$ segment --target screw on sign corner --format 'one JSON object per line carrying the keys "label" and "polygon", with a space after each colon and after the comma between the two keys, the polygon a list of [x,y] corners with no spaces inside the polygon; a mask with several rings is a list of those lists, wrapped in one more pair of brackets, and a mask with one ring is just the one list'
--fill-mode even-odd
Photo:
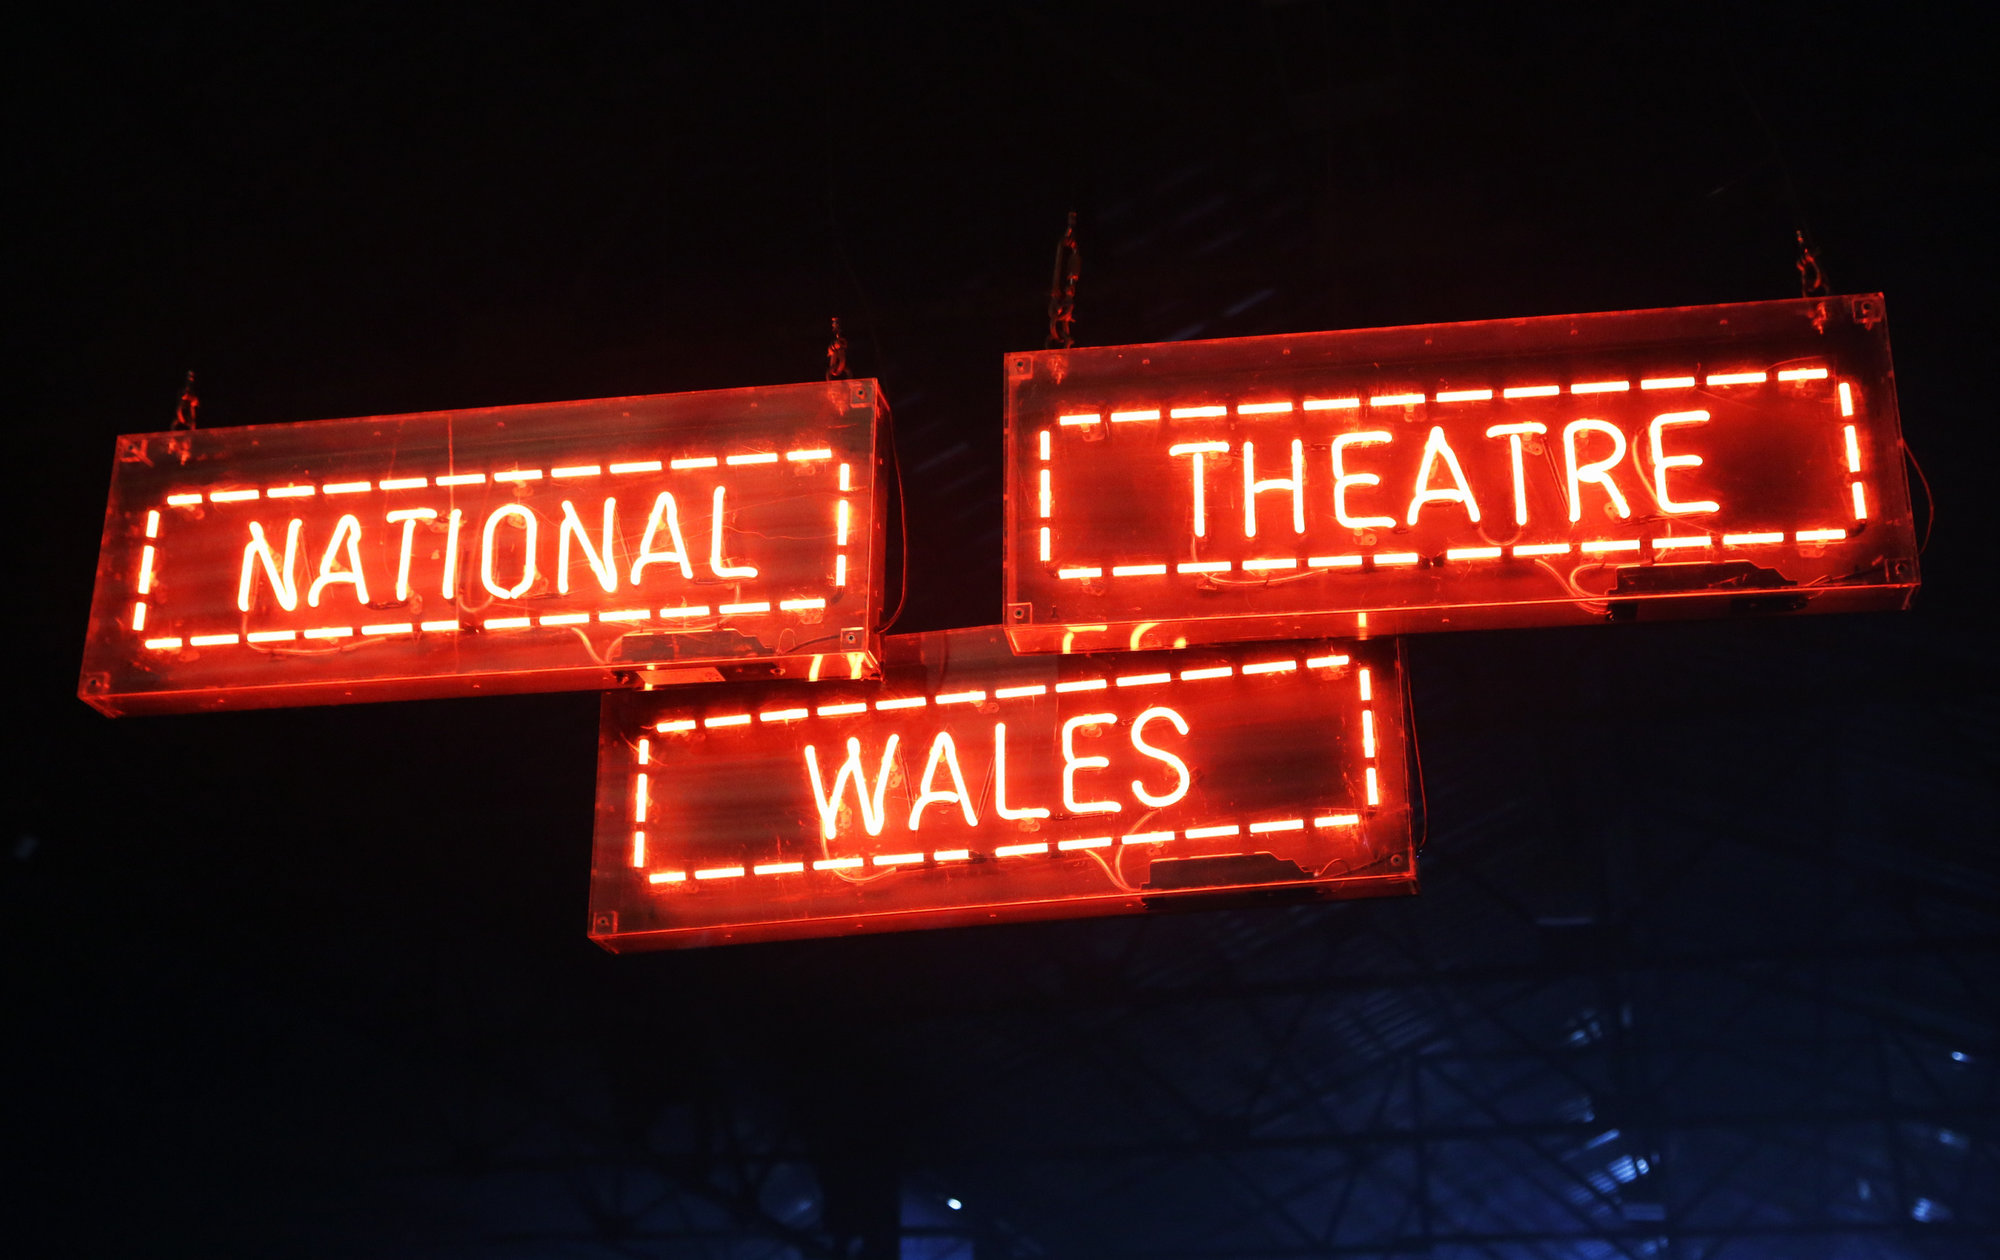
{"label": "screw on sign corner", "polygon": [[1031,605],[1024,603],[1010,604],[1009,611],[1010,620],[1017,622],[1025,622],[1030,619],[1031,611]]}
{"label": "screw on sign corner", "polygon": [[1011,367],[1013,374],[1020,377],[1032,376],[1033,370],[1032,360],[1024,356],[1012,360]]}
{"label": "screw on sign corner", "polygon": [[866,382],[854,382],[849,385],[849,397],[850,405],[856,407],[869,406],[872,402],[872,387]]}
{"label": "screw on sign corner", "polygon": [[844,647],[857,647],[861,644],[863,637],[863,631],[858,628],[851,628],[841,631],[841,642]]}
{"label": "screw on sign corner", "polygon": [[594,935],[604,935],[615,934],[618,929],[618,913],[614,911],[599,911],[593,913],[591,918],[590,933]]}

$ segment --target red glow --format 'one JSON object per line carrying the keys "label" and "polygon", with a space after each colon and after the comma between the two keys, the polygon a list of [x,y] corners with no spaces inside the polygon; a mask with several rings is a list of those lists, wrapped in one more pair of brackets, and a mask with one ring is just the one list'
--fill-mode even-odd
{"label": "red glow", "polygon": [[[1901,440],[1879,298],[1834,299],[1841,316],[1818,327],[1819,301],[1797,301],[1009,355],[1008,632],[1018,651],[1149,648],[1303,633],[1395,632],[1775,610],[1902,607],[1918,582],[1908,497],[1895,453]],[[1099,419],[1144,415],[1150,422],[1106,428]],[[1790,595],[1745,600],[1743,585]],[[1831,536],[1834,521],[1866,525]]]}
{"label": "red glow", "polygon": [[601,729],[597,857],[592,886],[592,936],[614,950],[1026,918],[1132,912],[1201,893],[1290,883],[1330,897],[1414,890],[1400,686],[1376,687],[1374,674],[1400,668],[1393,643],[1354,644],[1336,654],[1309,643],[1199,649],[1162,656],[1014,657],[998,629],[889,637],[881,684],[848,684],[855,698],[814,709],[763,710],[753,724],[748,690],[607,694]]}
{"label": "red glow", "polygon": [[843,382],[124,437],[119,440],[80,694],[107,713],[411,698],[484,692],[592,688],[718,678],[735,671],[818,678],[829,656],[844,679],[872,671],[880,596],[881,521],[870,478],[856,485],[852,468],[873,469],[880,406],[872,381]]}

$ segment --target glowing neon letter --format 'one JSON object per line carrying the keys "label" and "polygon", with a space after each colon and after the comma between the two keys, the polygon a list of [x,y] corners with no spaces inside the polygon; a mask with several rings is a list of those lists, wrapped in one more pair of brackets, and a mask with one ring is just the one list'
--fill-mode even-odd
{"label": "glowing neon letter", "polygon": [[251,611],[250,597],[256,573],[252,560],[260,562],[281,607],[291,612],[297,608],[297,586],[295,574],[296,553],[303,522],[295,517],[289,522],[282,573],[260,523],[255,521],[248,523],[252,540],[245,548],[239,590],[239,611]]}
{"label": "glowing neon letter", "polygon": [[[978,821],[956,756],[954,744],[948,732],[939,732],[934,740],[920,783],[920,793],[911,810],[908,826],[913,833],[919,829],[921,811],[930,804],[957,801],[968,826],[978,826]],[[955,791],[937,791],[932,788],[933,778],[941,763],[948,769]]]}
{"label": "glowing neon letter", "polygon": [[759,570],[751,566],[728,566],[723,563],[722,549],[725,509],[724,504],[725,488],[717,485],[713,499],[713,526],[710,561],[711,570],[718,578],[756,578]]}
{"label": "glowing neon letter", "polygon": [[1527,506],[1523,452],[1523,437],[1528,434],[1545,434],[1546,426],[1538,422],[1529,421],[1520,423],[1492,426],[1486,430],[1488,438],[1504,436],[1509,437],[1513,479],[1513,488],[1516,525],[1527,524]]}
{"label": "glowing neon letter", "polygon": [[1209,453],[1227,453],[1228,443],[1220,442],[1181,443],[1169,447],[1169,457],[1191,456],[1192,498],[1193,508],[1194,536],[1205,537],[1205,481],[1204,454]]}
{"label": "glowing neon letter", "polygon": [[1391,443],[1393,435],[1385,431],[1364,431],[1337,436],[1332,445],[1332,464],[1335,478],[1333,496],[1336,520],[1348,529],[1391,528],[1397,524],[1393,518],[1385,516],[1352,516],[1347,512],[1345,496],[1349,486],[1371,486],[1380,484],[1380,477],[1374,473],[1348,474],[1344,467],[1344,452],[1347,447]]}
{"label": "glowing neon letter", "polygon": [[568,593],[569,551],[572,535],[576,539],[585,560],[605,592],[615,591],[617,584],[617,567],[614,562],[613,552],[615,499],[606,498],[603,511],[602,550],[593,547],[572,502],[565,500],[562,505],[563,517],[559,532],[557,587],[559,593]]}
{"label": "glowing neon letter", "polygon": [[[693,579],[693,570],[687,558],[687,549],[678,521],[675,501],[671,492],[661,492],[656,499],[642,537],[639,554],[632,567],[630,581],[635,587],[639,582],[642,571],[648,564],[672,562],[678,566],[684,579]],[[663,522],[667,529],[672,543],[672,550],[658,553],[652,548]]]}
{"label": "glowing neon letter", "polygon": [[859,740],[851,736],[847,742],[848,755],[835,778],[831,795],[825,790],[814,745],[807,745],[805,751],[811,784],[821,821],[823,838],[831,840],[837,835],[836,822],[842,797],[850,780],[854,785],[865,829],[870,836],[880,835],[883,826],[885,792],[899,737],[892,733],[886,744],[871,799],[867,791],[865,771],[862,766]]}
{"label": "glowing neon letter", "polygon": [[1291,491],[1295,533],[1304,533],[1303,441],[1295,438],[1291,444],[1292,477],[1288,478],[1275,478],[1258,481],[1255,476],[1254,443],[1243,443],[1244,479],[1244,516],[1246,537],[1256,537],[1255,495],[1268,490],[1287,489]]}
{"label": "glowing neon letter", "polygon": [[1006,728],[1004,723],[995,723],[995,791],[994,796],[995,812],[1000,818],[1013,820],[1048,817],[1050,812],[1047,808],[1031,807],[1018,810],[1010,809],[1006,802]]}
{"label": "glowing neon letter", "polygon": [[[361,531],[358,519],[352,514],[344,514],[339,520],[325,551],[318,575],[312,584],[308,594],[308,606],[318,607],[321,593],[327,585],[343,583],[353,585],[359,603],[366,605],[370,600],[361,565],[359,550]],[[344,543],[347,567],[344,571],[334,567]]]}
{"label": "glowing neon letter", "polygon": [[403,527],[396,583],[396,598],[399,602],[409,599],[409,578],[412,556],[414,530],[417,520],[434,520],[437,512],[429,507],[389,512],[386,519],[392,523],[402,522]]}
{"label": "glowing neon letter", "polygon": [[1119,813],[1122,808],[1118,803],[1110,801],[1078,801],[1074,794],[1074,776],[1079,769],[1108,768],[1110,759],[1103,757],[1076,757],[1074,749],[1074,737],[1077,727],[1115,723],[1117,715],[1108,713],[1076,716],[1064,722],[1061,732],[1061,744],[1064,761],[1063,778],[1063,796],[1065,807],[1072,814]]}
{"label": "glowing neon letter", "polygon": [[[1427,439],[1420,463],[1413,496],[1407,513],[1407,525],[1417,525],[1422,505],[1428,502],[1456,502],[1463,505],[1472,523],[1480,522],[1480,512],[1455,454],[1448,442],[1442,426],[1433,426]],[[1440,455],[1451,474],[1457,489],[1432,489],[1429,483],[1434,466]]]}
{"label": "glowing neon letter", "polygon": [[1166,719],[1182,735],[1188,734],[1188,724],[1175,710],[1162,706],[1147,709],[1137,716],[1131,724],[1130,737],[1135,749],[1144,755],[1155,758],[1170,766],[1178,776],[1178,785],[1164,795],[1156,796],[1146,790],[1141,781],[1134,779],[1131,786],[1138,800],[1150,808],[1163,808],[1179,801],[1187,794],[1191,784],[1191,775],[1184,761],[1173,754],[1147,743],[1141,734],[1145,724],[1154,719]]}
{"label": "glowing neon letter", "polygon": [[[1581,518],[1580,484],[1587,481],[1602,485],[1621,519],[1631,516],[1628,504],[1608,474],[1626,456],[1627,444],[1622,431],[1608,422],[1594,419],[1579,419],[1566,424],[1563,434],[1567,475],[1570,520],[1577,523]],[[1616,445],[1613,454],[1602,460],[1579,465],[1577,455],[1577,436],[1584,431],[1600,433],[1610,437]]]}
{"label": "glowing neon letter", "polygon": [[[481,575],[483,586],[495,597],[507,599],[518,598],[529,590],[536,577],[536,549],[538,522],[532,511],[519,503],[509,503],[496,510],[488,519],[483,529]],[[496,530],[501,520],[517,516],[524,531],[524,568],[519,582],[511,588],[504,588],[496,584],[493,572]]]}
{"label": "glowing neon letter", "polygon": [[441,591],[443,598],[452,599],[456,593],[459,547],[463,516],[461,509],[453,508],[450,512]]}
{"label": "glowing neon letter", "polygon": [[1666,473],[1672,467],[1698,467],[1704,462],[1700,455],[1667,456],[1663,448],[1663,429],[1671,425],[1702,424],[1710,420],[1710,413],[1704,409],[1684,412],[1666,413],[1654,418],[1649,427],[1654,473],[1655,496],[1662,510],[1670,513],[1687,512],[1719,512],[1719,503],[1712,501],[1676,502],[1669,497],[1666,482]]}

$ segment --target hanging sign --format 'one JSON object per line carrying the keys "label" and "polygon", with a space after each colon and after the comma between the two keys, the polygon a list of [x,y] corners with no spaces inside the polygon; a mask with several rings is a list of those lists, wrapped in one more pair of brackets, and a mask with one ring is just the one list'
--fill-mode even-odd
{"label": "hanging sign", "polygon": [[1351,897],[1416,891],[1404,739],[1408,723],[1397,651],[1393,641],[1270,643],[1153,654],[1015,657],[997,628],[887,637],[881,683],[711,688],[606,695],[603,707],[590,936],[608,949],[625,950],[1038,918],[1126,913],[1227,899]]}
{"label": "hanging sign", "polygon": [[882,541],[874,478],[881,400],[873,381],[834,382],[120,437],[80,685],[81,698],[109,714],[626,686],[735,677],[859,678],[874,673]]}
{"label": "hanging sign", "polygon": [[1865,296],[1028,353],[1007,356],[1007,629],[1018,651],[1080,651],[1311,634],[1361,634],[1741,613],[1905,607],[1917,584],[1916,552],[1881,296]]}

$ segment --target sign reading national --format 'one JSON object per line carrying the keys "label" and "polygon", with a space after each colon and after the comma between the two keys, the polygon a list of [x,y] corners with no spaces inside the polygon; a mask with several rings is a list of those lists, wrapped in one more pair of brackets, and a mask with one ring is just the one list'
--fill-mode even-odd
{"label": "sign reading national", "polygon": [[613,950],[1128,912],[1238,898],[1365,896],[1416,891],[1405,742],[1408,723],[1397,648],[1392,641],[1275,643],[1149,654],[1015,657],[998,628],[888,637],[881,682],[608,693],[603,706],[590,935]]}
{"label": "sign reading national", "polygon": [[119,438],[79,694],[107,714],[642,685],[732,677],[861,678],[875,673],[882,543],[875,474],[881,402],[873,381],[863,380],[128,436]]}
{"label": "sign reading national", "polygon": [[1863,296],[1013,354],[1007,357],[1007,630],[1020,651],[1086,651],[1313,634],[1365,634],[1680,616],[1905,606],[1919,579],[1882,297]]}

